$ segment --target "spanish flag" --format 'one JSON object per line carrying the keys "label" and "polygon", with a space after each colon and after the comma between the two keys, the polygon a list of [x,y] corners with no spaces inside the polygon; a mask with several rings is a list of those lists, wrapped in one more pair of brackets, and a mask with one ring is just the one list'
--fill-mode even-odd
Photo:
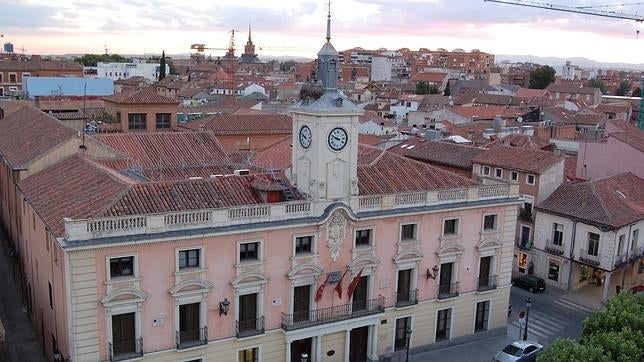
{"label": "spanish flag", "polygon": [[315,298],[316,304],[322,298],[323,294],[323,292],[328,281],[330,276],[330,274],[327,274],[327,278],[326,279],[318,288],[316,292]]}
{"label": "spanish flag", "polygon": [[340,299],[342,298],[342,283],[345,276],[348,270],[345,270],[345,271],[342,275],[338,283],[334,289],[337,292]]}
{"label": "spanish flag", "polygon": [[347,294],[348,298],[352,298],[351,297],[355,291],[361,278],[363,270],[361,269],[360,271],[354,278],[349,285],[348,288]]}

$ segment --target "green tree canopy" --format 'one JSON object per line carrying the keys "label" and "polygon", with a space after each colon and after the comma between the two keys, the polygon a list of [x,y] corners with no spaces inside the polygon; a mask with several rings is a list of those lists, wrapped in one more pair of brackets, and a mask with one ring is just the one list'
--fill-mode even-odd
{"label": "green tree canopy", "polygon": [[628,80],[625,80],[621,81],[616,91],[615,95],[618,96],[625,96],[629,90],[630,88],[630,83]]}
{"label": "green tree canopy", "polygon": [[603,351],[600,347],[581,345],[572,340],[566,339],[557,339],[545,352],[538,356],[537,361],[540,362],[560,362],[564,361],[569,362],[611,362],[611,359],[603,353]]}
{"label": "green tree canopy", "polygon": [[97,62],[102,62],[106,63],[113,62],[131,62],[131,58],[127,58],[122,56],[118,54],[86,54],[82,56],[74,59],[74,60],[86,66],[97,66]]}
{"label": "green tree canopy", "polygon": [[641,97],[641,89],[642,88],[638,87],[633,91],[632,96],[635,97]]}
{"label": "green tree canopy", "polygon": [[618,332],[612,331],[601,333],[595,333],[584,339],[583,345],[588,346],[594,346],[603,349],[605,355],[609,357],[612,361],[625,362],[635,362],[644,360],[644,333],[640,330],[633,330],[627,327]]}
{"label": "green tree canopy", "polygon": [[555,69],[547,65],[545,65],[537,68],[530,73],[530,82],[529,87],[535,89],[544,89],[550,84],[554,82],[555,78],[555,73],[556,73]]}
{"label": "green tree canopy", "polygon": [[598,78],[593,78],[588,81],[588,86],[590,87],[599,88],[602,93],[605,94],[607,89],[602,79]]}
{"label": "green tree canopy", "polygon": [[158,80],[161,80],[165,78],[166,76],[166,64],[165,53],[163,49],[162,54],[160,60],[159,75]]}
{"label": "green tree canopy", "polygon": [[419,81],[416,83],[416,87],[415,94],[422,95],[431,93],[430,92],[430,88],[429,83],[428,83],[424,81]]}
{"label": "green tree canopy", "polygon": [[437,86],[433,85],[432,85],[429,90],[429,94],[439,94],[440,92],[439,88]]}

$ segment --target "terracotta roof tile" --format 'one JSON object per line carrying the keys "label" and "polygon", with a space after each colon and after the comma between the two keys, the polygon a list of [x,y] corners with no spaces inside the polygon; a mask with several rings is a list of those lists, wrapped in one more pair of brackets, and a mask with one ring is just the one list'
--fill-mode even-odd
{"label": "terracotta roof tile", "polygon": [[539,174],[556,164],[564,160],[563,156],[556,156],[552,152],[530,149],[523,149],[519,152],[516,147],[498,146],[494,146],[484,153],[482,153],[472,159],[472,162],[480,164],[496,166],[517,170]]}
{"label": "terracotta roof tile", "polygon": [[556,84],[552,83],[545,89],[551,93],[563,93],[586,94],[595,94],[596,92],[600,92],[600,88],[588,87],[581,87],[580,85],[572,84],[567,84],[563,83],[561,84]]}
{"label": "terracotta roof tile", "polygon": [[411,80],[413,81],[436,82],[442,82],[448,75],[447,73],[431,72],[419,72],[414,75]]}
{"label": "terracotta roof tile", "polygon": [[202,130],[211,131],[218,135],[243,134],[290,134],[292,131],[292,118],[288,116],[279,114],[265,115],[233,115],[224,114],[197,119],[197,120],[180,125],[181,128],[192,130]]}
{"label": "terracotta roof tile", "polygon": [[629,172],[605,178],[577,183],[564,183],[545,200],[537,206],[539,210],[575,218],[593,224],[605,225],[614,228],[618,228],[640,220],[644,219],[644,179],[638,177]]}
{"label": "terracotta roof tile", "polygon": [[457,106],[449,109],[453,112],[467,118],[478,120],[492,120],[498,115],[504,118],[515,118],[527,114],[530,110],[521,109],[516,107],[495,106],[491,105],[489,106],[481,106],[473,107]]}
{"label": "terracotta roof tile", "polygon": [[638,129],[628,132],[613,132],[609,134],[609,137],[613,137],[625,143],[642,152],[644,152],[644,131]]}
{"label": "terracotta roof tile", "polygon": [[78,132],[75,130],[66,126],[58,120],[51,116],[31,106],[26,106],[0,120],[0,153],[12,167],[19,167],[33,160],[62,143],[75,137]]}
{"label": "terracotta roof tile", "polygon": [[179,102],[175,100],[158,94],[153,87],[146,87],[144,88],[134,89],[101,98],[105,101],[121,104],[178,104]]}
{"label": "terracotta roof tile", "polygon": [[441,164],[471,170],[472,168],[472,158],[488,150],[482,148],[439,141],[431,141],[404,153],[407,157],[422,161]]}
{"label": "terracotta roof tile", "polygon": [[280,140],[271,144],[263,149],[256,152],[252,157],[251,165],[268,170],[283,170],[287,168],[291,165],[292,151],[291,142],[292,144],[292,136],[288,136]]}
{"label": "terracotta roof tile", "polygon": [[531,149],[540,149],[544,150],[551,146],[550,142],[540,138],[534,136],[530,136],[525,134],[510,134],[495,140],[496,136],[492,136],[493,141],[489,143],[486,147],[497,145],[502,145],[506,146],[522,148]]}

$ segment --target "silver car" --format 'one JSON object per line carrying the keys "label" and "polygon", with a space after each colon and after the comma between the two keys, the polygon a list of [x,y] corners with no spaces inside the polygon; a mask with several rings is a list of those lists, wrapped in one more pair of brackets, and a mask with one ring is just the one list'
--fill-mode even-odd
{"label": "silver car", "polygon": [[537,356],[543,351],[543,345],[529,341],[515,341],[508,345],[500,352],[496,354],[493,360],[495,362],[531,362],[536,361]]}

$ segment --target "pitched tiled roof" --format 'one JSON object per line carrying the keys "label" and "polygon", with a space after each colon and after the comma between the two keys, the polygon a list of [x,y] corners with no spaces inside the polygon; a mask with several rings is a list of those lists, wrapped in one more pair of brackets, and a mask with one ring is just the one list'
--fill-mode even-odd
{"label": "pitched tiled roof", "polygon": [[164,132],[160,133],[135,133],[113,134],[100,134],[95,136],[96,139],[123,153],[132,157],[137,165],[144,168],[166,166],[213,165],[229,164],[230,160],[220,143],[212,132]]}
{"label": "pitched tiled roof", "polygon": [[547,90],[543,89],[535,89],[523,88],[519,88],[515,94],[516,97],[530,98],[537,97],[542,97],[547,96],[548,92]]}
{"label": "pitched tiled roof", "polygon": [[[477,184],[472,180],[416,160],[409,159],[391,152],[376,149],[365,154],[374,156],[377,151],[381,153],[370,162],[359,162],[357,173],[358,179],[359,194],[363,195],[426,191],[471,186]],[[360,144],[359,148],[373,148],[373,147]]]}
{"label": "pitched tiled roof", "polygon": [[120,93],[115,94],[107,97],[103,97],[103,100],[120,104],[178,104],[179,102],[175,100],[158,94],[153,87],[146,87],[144,88],[134,89]]}
{"label": "pitched tiled roof", "polygon": [[271,144],[263,149],[256,152],[252,157],[251,165],[268,170],[283,170],[291,165],[292,151],[291,142],[292,144],[292,136],[288,136],[280,140]]}
{"label": "pitched tiled roof", "polygon": [[292,118],[288,116],[276,114],[270,115],[233,115],[223,114],[204,118],[180,125],[180,127],[191,130],[202,130],[211,131],[218,135],[247,134],[284,134],[292,132]]}
{"label": "pitched tiled roof", "polygon": [[495,135],[490,138],[494,140],[487,145],[488,147],[496,145],[501,145],[513,147],[532,149],[545,149],[551,146],[550,142],[540,138],[534,136],[530,136],[525,134],[510,134],[500,138],[496,139]]}
{"label": "pitched tiled roof", "polygon": [[419,72],[414,75],[411,80],[413,81],[436,82],[442,82],[448,75],[447,73],[431,72]]}
{"label": "pitched tiled roof", "polygon": [[589,87],[580,87],[579,85],[571,84],[556,84],[552,83],[545,89],[551,93],[557,93],[555,92],[563,93],[586,94],[594,94],[599,91],[599,88]]}
{"label": "pitched tiled roof", "polygon": [[471,107],[457,106],[450,109],[451,111],[467,118],[478,120],[492,120],[498,115],[504,118],[514,118],[524,115],[530,111],[514,107],[496,106],[485,106]]}
{"label": "pitched tiled roof", "polygon": [[564,168],[564,175],[565,179],[571,181],[576,180],[576,172],[577,156],[567,156],[565,157]]}
{"label": "pitched tiled roof", "polygon": [[33,160],[62,143],[75,137],[78,132],[75,130],[66,126],[58,120],[34,107],[26,106],[17,111],[0,120],[0,153],[12,167],[17,168]]}
{"label": "pitched tiled roof", "polygon": [[638,177],[629,172],[605,178],[577,183],[564,183],[545,200],[537,206],[538,209],[552,213],[572,217],[593,224],[603,225],[614,228],[618,228],[640,220],[644,219],[644,179]]}
{"label": "pitched tiled roof", "polygon": [[35,59],[32,59],[27,61],[19,60],[6,60],[0,61],[0,70],[5,71],[29,71],[48,70],[67,71],[82,72],[83,66],[79,63],[75,61],[59,61]]}
{"label": "pitched tiled roof", "polygon": [[482,148],[439,141],[431,141],[411,150],[405,152],[405,156],[421,161],[425,161],[435,163],[472,170],[472,158],[488,150]]}
{"label": "pitched tiled roof", "polygon": [[628,132],[613,132],[609,134],[609,137],[613,137],[625,143],[642,152],[644,152],[644,131],[638,129]]}
{"label": "pitched tiled roof", "polygon": [[64,233],[64,225],[63,218],[83,219],[96,216],[120,194],[129,188],[127,182],[107,172],[91,162],[79,156],[74,156],[33,175],[20,182],[19,187],[38,214],[54,235],[61,237]]}
{"label": "pitched tiled roof", "polygon": [[487,165],[497,166],[517,170],[539,174],[556,164],[564,161],[563,156],[556,156],[552,152],[530,149],[523,149],[519,151],[516,147],[494,146],[484,153],[482,153],[472,159],[472,162]]}

